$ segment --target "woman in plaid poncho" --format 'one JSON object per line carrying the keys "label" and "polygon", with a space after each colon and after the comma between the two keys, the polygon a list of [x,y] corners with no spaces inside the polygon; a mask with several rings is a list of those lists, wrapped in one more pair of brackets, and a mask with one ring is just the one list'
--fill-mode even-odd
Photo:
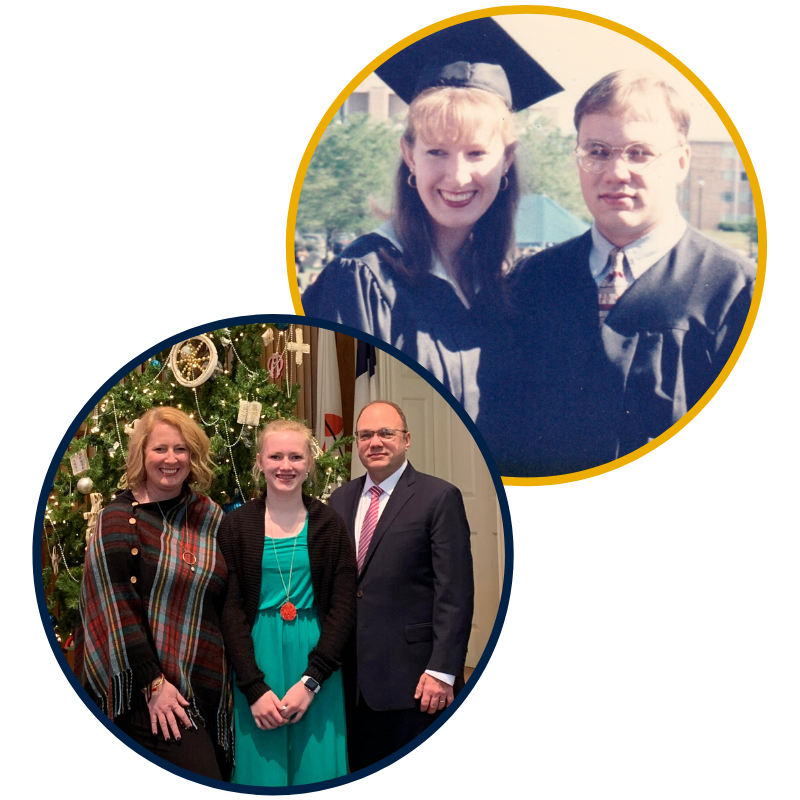
{"label": "woman in plaid poncho", "polygon": [[230,750],[231,688],[219,623],[227,579],[227,566],[217,546],[217,530],[223,515],[219,506],[189,486],[206,489],[211,481],[208,438],[189,416],[174,408],[157,407],[144,414],[130,439],[126,478],[128,487],[101,514],[96,532],[88,546],[80,603],[81,624],[76,639],[76,665],[82,684],[107,715],[138,744],[175,765],[219,780]]}

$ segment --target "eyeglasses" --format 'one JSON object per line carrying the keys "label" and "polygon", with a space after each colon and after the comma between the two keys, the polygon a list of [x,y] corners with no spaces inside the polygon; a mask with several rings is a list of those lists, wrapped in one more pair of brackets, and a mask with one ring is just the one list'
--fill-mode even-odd
{"label": "eyeglasses", "polygon": [[596,174],[602,173],[614,159],[615,153],[619,153],[630,172],[641,175],[650,169],[656,161],[668,152],[682,146],[678,144],[661,153],[656,153],[649,145],[642,143],[633,143],[625,146],[612,147],[604,142],[596,141],[588,141],[576,147],[575,152],[580,168],[589,173]]}
{"label": "eyeglasses", "polygon": [[370,441],[375,436],[382,440],[390,440],[399,434],[403,433],[407,433],[407,431],[402,429],[388,428],[382,428],[377,430],[357,430],[355,433],[356,438],[362,442]]}

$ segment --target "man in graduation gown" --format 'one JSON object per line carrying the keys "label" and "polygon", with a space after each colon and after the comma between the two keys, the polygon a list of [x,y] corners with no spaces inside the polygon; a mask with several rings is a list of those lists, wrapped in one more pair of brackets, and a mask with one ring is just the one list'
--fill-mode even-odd
{"label": "man in graduation gown", "polygon": [[391,403],[380,401],[366,405],[356,422],[358,454],[368,474],[334,491],[329,505],[345,519],[356,546],[358,568],[356,637],[343,667],[347,705],[350,771],[366,768],[402,748],[438,719],[463,684],[463,673],[473,614],[473,576],[469,527],[461,494],[454,485],[415,470],[405,457],[411,439],[402,409]]}
{"label": "man in graduation gown", "polygon": [[[755,268],[749,260],[688,226],[678,210],[677,189],[687,176],[690,160],[688,109],[674,90],[658,78],[628,69],[607,75],[587,91],[576,107],[577,157],[582,193],[595,222],[588,233],[536,255],[516,268],[513,293],[522,310],[531,349],[508,368],[525,377],[526,392],[505,398],[507,424],[496,419],[488,437],[503,475],[526,476],[557,475],[597,466],[631,453],[665,432],[702,398],[726,365],[742,332],[753,295]],[[512,444],[523,430],[531,447],[524,455]]]}

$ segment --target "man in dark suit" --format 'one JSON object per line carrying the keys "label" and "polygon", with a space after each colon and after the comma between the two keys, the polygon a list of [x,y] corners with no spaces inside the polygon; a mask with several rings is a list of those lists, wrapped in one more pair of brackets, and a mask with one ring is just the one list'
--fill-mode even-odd
{"label": "man in dark suit", "polygon": [[[558,475],[598,466],[635,451],[666,431],[694,406],[713,385],[731,357],[745,325],[753,296],[755,269],[751,261],[688,226],[679,211],[676,192],[688,174],[690,160],[688,108],[678,94],[662,80],[644,73],[625,69],[602,78],[583,95],[574,112],[579,144],[575,150],[583,197],[595,221],[588,233],[535,255],[516,268],[514,296],[521,304],[531,345],[509,369],[528,391],[510,391],[500,402],[504,412],[487,436],[503,475],[526,476]],[[519,447],[520,420],[524,420],[527,449]]]}
{"label": "man in dark suit", "polygon": [[348,741],[351,771],[364,768],[396,752],[425,730],[453,700],[461,685],[473,613],[473,577],[469,527],[461,494],[455,486],[435,477],[417,472],[405,458],[411,439],[403,411],[393,403],[378,401],[367,405],[356,420],[358,455],[368,474],[334,491],[329,505],[344,518],[354,540],[359,570],[357,593],[357,628],[350,659],[344,668],[348,699]]}

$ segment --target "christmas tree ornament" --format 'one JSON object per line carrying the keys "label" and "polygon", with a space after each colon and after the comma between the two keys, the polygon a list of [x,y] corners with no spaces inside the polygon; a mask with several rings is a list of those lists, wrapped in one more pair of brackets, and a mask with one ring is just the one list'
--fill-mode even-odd
{"label": "christmas tree ornament", "polygon": [[262,404],[257,401],[249,401],[241,399],[239,405],[239,411],[237,421],[240,424],[245,424],[251,426],[258,426],[262,409]]}
{"label": "christmas tree ornament", "polygon": [[90,494],[91,510],[83,513],[83,519],[89,523],[85,533],[85,541],[88,543],[95,530],[100,513],[102,509],[103,494],[99,493],[94,493]]}
{"label": "christmas tree ornament", "polygon": [[217,350],[213,342],[208,336],[202,334],[173,346],[170,356],[170,366],[177,382],[183,386],[193,388],[201,385],[207,381],[214,372],[218,362]]}
{"label": "christmas tree ornament", "polygon": [[[185,387],[170,372],[172,349],[171,345],[126,376],[94,405],[88,408],[83,426],[63,457],[61,468],[55,473],[44,519],[48,544],[43,548],[45,591],[54,614],[56,627],[65,640],[78,622],[78,589],[87,546],[101,528],[102,511],[119,493],[130,441],[138,419],[147,409],[161,405],[183,409],[210,435],[217,473],[209,495],[228,512],[242,503],[255,489],[249,471],[255,451],[257,428],[266,419],[292,419],[299,413],[294,376],[308,367],[308,360],[297,366],[297,349],[287,350],[287,343],[301,344],[295,333],[301,326],[258,323],[205,333],[218,352],[216,370],[200,387]],[[319,479],[303,486],[303,493],[327,496],[347,473],[347,465],[333,459],[332,453],[319,455]],[[193,553],[190,548],[178,553],[180,568],[191,577]],[[80,494],[77,481],[91,476],[93,486],[88,495]],[[284,602],[294,605],[292,597],[281,596],[275,606],[276,616]],[[238,400],[245,399],[249,416],[237,424],[238,413],[246,411]],[[213,351],[201,348],[193,354],[196,361]],[[280,354],[272,363],[272,376],[265,369],[272,353]],[[187,380],[195,380],[202,370],[189,370]],[[198,336],[190,338],[197,348],[203,340]],[[292,607],[287,605],[283,615],[292,617]],[[311,339],[307,329],[302,329],[307,341]],[[292,572],[291,589],[296,589]],[[286,566],[282,553],[280,567]],[[281,624],[294,625],[289,619]],[[59,571],[54,577],[53,564]]]}
{"label": "christmas tree ornament", "polygon": [[231,502],[225,503],[221,506],[224,513],[229,513],[244,504],[242,496],[237,489]]}
{"label": "christmas tree ornament", "polygon": [[80,493],[85,495],[89,494],[92,490],[93,486],[93,482],[91,478],[87,477],[83,477],[77,481],[77,489]]}
{"label": "christmas tree ornament", "polygon": [[285,365],[285,359],[283,354],[279,353],[275,353],[268,359],[267,366],[267,371],[271,378],[276,382],[279,380]]}
{"label": "christmas tree ornament", "polygon": [[53,546],[50,556],[53,575],[57,577],[59,572],[58,561],[59,563],[59,558],[57,548],[56,546]]}
{"label": "christmas tree ornament", "polygon": [[275,328],[280,331],[284,331],[288,329],[289,327],[289,323],[274,323]]}
{"label": "christmas tree ornament", "polygon": [[86,472],[89,470],[89,461],[86,449],[82,449],[74,454],[70,457],[70,465],[72,470],[73,476],[76,476]]}
{"label": "christmas tree ornament", "polygon": [[310,344],[304,343],[303,340],[303,333],[302,328],[296,328],[295,333],[295,342],[287,342],[286,349],[295,353],[295,361],[298,366],[302,365],[303,361],[303,354],[310,354]]}
{"label": "christmas tree ornament", "polygon": [[124,433],[130,437],[135,431],[136,427],[140,420],[136,419],[129,423],[125,424],[124,429]]}

